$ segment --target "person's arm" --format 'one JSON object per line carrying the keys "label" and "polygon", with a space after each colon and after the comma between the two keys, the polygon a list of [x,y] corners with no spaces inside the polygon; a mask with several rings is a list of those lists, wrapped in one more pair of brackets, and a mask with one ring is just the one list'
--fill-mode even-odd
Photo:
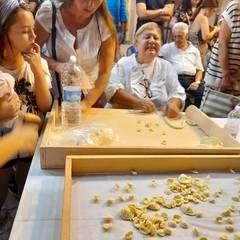
{"label": "person's arm", "polygon": [[235,84],[235,82],[231,75],[230,74],[229,68],[228,51],[228,44],[230,40],[231,32],[231,30],[228,25],[224,18],[223,18],[220,29],[218,47],[218,57],[219,63],[221,67],[222,73],[222,83],[221,88],[231,89]]}
{"label": "person's arm", "polygon": [[115,55],[116,46],[114,38],[111,35],[106,41],[102,42],[101,49],[100,47],[99,68],[98,77],[95,82],[95,84],[93,88],[89,90],[88,94],[85,97],[82,102],[82,108],[83,112],[86,112],[98,99],[104,91],[108,83],[108,81],[111,71],[112,68]]}
{"label": "person's arm", "polygon": [[172,8],[171,4],[168,4],[163,7],[165,8],[153,10],[147,10],[146,5],[145,3],[137,3],[136,8],[137,14],[139,19],[142,20],[150,20],[158,22],[161,21],[169,21],[172,14]]}
{"label": "person's arm", "polygon": [[181,115],[180,110],[182,107],[182,103],[180,99],[175,98],[171,98],[169,101],[168,99],[166,111],[166,116],[169,118],[179,118]]}
{"label": "person's arm", "polygon": [[25,152],[30,154],[34,153],[36,146],[38,138],[38,125],[36,124],[24,124],[16,127],[14,130],[0,138],[0,167],[1,167],[8,162],[8,160],[19,152]]}
{"label": "person's arm", "polygon": [[169,118],[176,118],[180,116],[182,114],[180,113],[184,106],[184,104],[186,97],[185,90],[181,85],[178,80],[178,77],[172,66],[168,64],[164,66],[168,68],[168,73],[166,77],[166,89],[168,97],[168,100],[166,108],[166,116]]}
{"label": "person's arm", "polygon": [[209,26],[209,21],[207,17],[206,16],[202,16],[201,19],[201,32],[203,40],[211,40],[214,36],[215,34],[219,32],[219,27],[215,26],[212,31],[210,31]]}
{"label": "person's arm", "polygon": [[[41,47],[45,44],[50,36],[50,34],[35,20],[34,30],[36,35],[36,37],[35,42]],[[60,74],[61,74],[66,64],[67,63],[61,63],[53,59],[42,54],[42,57],[47,61],[49,69],[54,71]]]}
{"label": "person's arm", "polygon": [[110,100],[111,103],[113,103],[130,108],[130,109],[141,110],[146,113],[155,111],[155,106],[150,100],[146,99],[140,99],[137,97],[129,93],[122,89],[118,89],[120,90],[117,90]]}
{"label": "person's arm", "polygon": [[172,16],[172,17],[169,24],[171,28],[172,28],[175,23],[177,23],[177,18],[174,16]]}
{"label": "person's arm", "polygon": [[41,66],[42,66],[41,59],[40,47],[38,44],[34,43],[32,49],[27,52],[26,51],[23,55],[24,60],[28,62],[34,75],[35,91],[36,104],[41,112],[44,113],[50,110],[52,103],[52,97],[51,95],[46,81],[44,72]]}
{"label": "person's arm", "polygon": [[198,70],[198,69],[196,70],[195,81],[192,83],[191,83],[187,89],[188,90],[196,91],[198,89],[199,85],[200,84],[202,80],[203,74],[202,70]]}
{"label": "person's arm", "polygon": [[118,38],[118,43],[121,44],[122,44],[125,38],[126,30],[126,22],[121,22],[121,31]]}

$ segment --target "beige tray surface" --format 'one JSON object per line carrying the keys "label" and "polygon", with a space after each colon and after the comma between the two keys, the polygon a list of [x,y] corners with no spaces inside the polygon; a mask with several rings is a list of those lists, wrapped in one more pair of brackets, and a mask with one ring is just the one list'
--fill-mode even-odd
{"label": "beige tray surface", "polygon": [[[111,126],[111,127],[119,138],[119,142],[106,146],[94,146],[90,145],[69,147],[65,146],[58,147],[49,145],[49,134],[54,132],[56,122],[59,118],[58,108],[57,104],[55,104],[49,118],[42,140],[40,148],[41,158],[41,168],[60,168],[64,167],[66,155],[83,155],[94,154],[98,155],[117,154],[141,154],[145,155],[152,154],[209,154],[240,154],[240,144],[203,113],[193,106],[189,107],[181,120],[189,118],[196,122],[199,126],[191,126],[187,125],[184,129],[174,129],[170,127],[164,122],[163,117],[156,113],[144,114],[135,111],[115,109],[90,109],[87,114],[83,115],[82,121],[82,125],[94,123],[105,123]],[[201,138],[207,135],[217,137],[223,142],[224,146],[222,149],[212,149],[201,147],[196,147],[199,143]],[[145,125],[151,123],[151,132]],[[166,145],[161,144],[166,141]],[[138,132],[139,128],[142,131]],[[166,134],[162,135],[164,131]]]}
{"label": "beige tray surface", "polygon": [[70,240],[71,226],[71,205],[72,177],[76,175],[87,175],[92,174],[96,175],[119,174],[130,173],[135,170],[138,173],[178,173],[195,171],[204,172],[215,172],[219,171],[228,172],[235,170],[236,171],[240,171],[240,156],[236,155],[221,155],[217,156],[211,155],[207,156],[201,155],[189,155],[188,157],[179,155],[170,155],[168,156],[164,155],[160,156],[152,155],[147,156],[137,155],[112,155],[100,156],[93,155],[89,156],[67,156],[66,159],[65,171],[64,190],[63,210],[62,221],[62,240]]}

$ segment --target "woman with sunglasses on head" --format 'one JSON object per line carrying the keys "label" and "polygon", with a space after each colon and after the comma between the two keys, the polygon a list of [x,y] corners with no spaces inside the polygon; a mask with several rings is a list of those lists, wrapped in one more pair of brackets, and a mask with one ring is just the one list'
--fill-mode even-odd
{"label": "woman with sunglasses on head", "polygon": [[[56,30],[56,39],[55,41],[57,60],[54,60],[52,54],[52,18],[53,14],[51,1],[48,0],[43,2],[36,15],[35,30],[37,36],[36,41],[42,47],[46,42],[46,56],[44,57],[48,62],[50,70],[52,70],[60,74],[63,72],[65,66],[68,62],[71,55],[77,56],[78,63],[89,77],[90,89],[82,101],[82,110],[85,112],[96,103],[107,85],[113,62],[115,53],[117,40],[115,27],[107,8],[105,0],[58,0],[54,1],[56,6],[56,20],[55,24]],[[56,92],[54,92],[55,97],[58,97]],[[53,87],[56,87],[53,82]]]}
{"label": "woman with sunglasses on head", "polygon": [[108,101],[107,108],[127,108],[141,110],[144,112],[152,112],[156,110],[166,110],[167,117],[172,118],[178,117],[184,106],[185,97],[185,91],[178,81],[177,75],[173,69],[170,63],[162,59],[158,58],[158,54],[161,44],[161,35],[159,27],[156,23],[151,22],[145,24],[139,28],[135,35],[135,43],[136,53],[130,56],[121,58],[112,70],[109,82],[105,92]]}

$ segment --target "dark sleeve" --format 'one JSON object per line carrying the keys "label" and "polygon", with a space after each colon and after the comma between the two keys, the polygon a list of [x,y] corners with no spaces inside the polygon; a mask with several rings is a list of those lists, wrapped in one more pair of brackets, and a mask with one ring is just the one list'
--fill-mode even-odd
{"label": "dark sleeve", "polygon": [[145,3],[146,5],[146,0],[136,0],[136,4],[139,3]]}
{"label": "dark sleeve", "polygon": [[171,4],[172,4],[172,0],[165,0],[165,1],[164,5]]}

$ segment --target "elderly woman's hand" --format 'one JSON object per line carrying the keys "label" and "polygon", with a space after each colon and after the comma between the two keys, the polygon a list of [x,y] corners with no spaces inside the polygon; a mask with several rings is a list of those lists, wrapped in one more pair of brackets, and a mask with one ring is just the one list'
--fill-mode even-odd
{"label": "elderly woman's hand", "polygon": [[180,108],[181,106],[181,101],[178,99],[170,99],[167,104],[166,112],[166,116],[169,118],[180,118],[181,116]]}
{"label": "elderly woman's hand", "polygon": [[135,104],[134,105],[134,109],[139,110],[141,110],[146,113],[154,112],[156,110],[155,106],[150,100],[144,99],[137,99]]}

